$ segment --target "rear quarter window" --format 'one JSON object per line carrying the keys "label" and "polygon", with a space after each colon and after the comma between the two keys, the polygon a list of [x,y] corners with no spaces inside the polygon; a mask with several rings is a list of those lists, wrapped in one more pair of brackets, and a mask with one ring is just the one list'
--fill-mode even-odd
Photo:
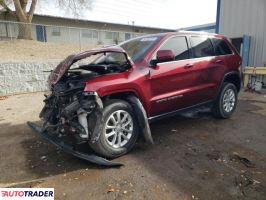
{"label": "rear quarter window", "polygon": [[228,45],[223,39],[213,38],[211,39],[214,46],[216,56],[217,55],[227,55],[232,54],[232,51]]}
{"label": "rear quarter window", "polygon": [[213,46],[209,38],[208,37],[196,36],[192,36],[191,38],[190,36],[191,47],[193,55],[193,58],[198,58],[203,57],[214,56],[215,54]]}

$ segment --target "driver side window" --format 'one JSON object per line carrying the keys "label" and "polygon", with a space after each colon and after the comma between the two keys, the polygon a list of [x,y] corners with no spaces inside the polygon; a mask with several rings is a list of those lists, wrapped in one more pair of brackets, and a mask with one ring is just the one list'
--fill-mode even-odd
{"label": "driver side window", "polygon": [[[172,50],[175,56],[175,59],[173,60],[184,60],[189,58],[189,51],[187,43],[186,37],[180,36],[176,36],[178,37],[174,37],[167,40],[158,50]],[[156,58],[156,54],[154,58],[155,60]]]}

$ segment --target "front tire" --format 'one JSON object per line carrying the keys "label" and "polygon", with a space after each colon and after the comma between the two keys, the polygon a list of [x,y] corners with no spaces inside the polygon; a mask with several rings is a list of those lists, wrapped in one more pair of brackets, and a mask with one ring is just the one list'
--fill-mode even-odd
{"label": "front tire", "polygon": [[225,82],[226,83],[223,83],[221,90],[216,100],[212,109],[212,112],[215,117],[225,119],[230,117],[233,113],[236,107],[237,103],[237,90],[235,85],[234,84]]}
{"label": "front tire", "polygon": [[104,122],[103,129],[97,142],[90,143],[90,145],[95,152],[100,155],[109,158],[115,158],[123,155],[129,152],[135,144],[139,134],[137,122],[135,114],[131,106],[128,102],[121,100],[109,100],[105,105],[103,112],[103,120]]}

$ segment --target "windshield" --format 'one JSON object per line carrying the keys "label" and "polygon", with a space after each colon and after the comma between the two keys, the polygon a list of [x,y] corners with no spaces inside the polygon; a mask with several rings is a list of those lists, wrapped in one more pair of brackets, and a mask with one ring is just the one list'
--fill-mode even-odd
{"label": "windshield", "polygon": [[101,53],[91,56],[93,58],[90,58],[92,62],[89,63],[91,64],[112,64],[114,63],[119,64],[123,64],[127,63],[127,59],[125,54],[120,52],[110,52],[106,53]]}
{"label": "windshield", "polygon": [[159,36],[151,36],[147,37],[143,37],[134,39],[124,42],[119,45],[120,46],[125,50],[134,62],[142,58],[157,42],[161,37]]}
{"label": "windshield", "polygon": [[85,58],[79,60],[73,64],[68,72],[74,74],[78,74],[90,72],[95,72],[99,74],[113,73],[117,72],[121,72],[125,71],[130,68],[130,63],[129,63],[125,53],[117,52],[99,52],[101,53],[96,53]]}

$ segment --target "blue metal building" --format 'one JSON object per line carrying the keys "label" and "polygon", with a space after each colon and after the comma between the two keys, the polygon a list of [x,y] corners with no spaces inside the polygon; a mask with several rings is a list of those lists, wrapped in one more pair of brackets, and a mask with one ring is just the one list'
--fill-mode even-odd
{"label": "blue metal building", "polygon": [[218,33],[224,35],[230,39],[242,56],[243,60],[243,66],[261,66],[266,65],[266,0],[217,0],[217,14],[215,23],[206,24],[183,28],[182,30],[193,31],[201,31],[213,33]]}
{"label": "blue metal building", "polygon": [[183,28],[182,30],[191,31],[201,31],[205,32],[214,33],[216,32],[216,23],[211,23],[207,24],[199,25]]}
{"label": "blue metal building", "polygon": [[243,66],[263,66],[266,60],[266,0],[218,0],[217,7],[217,17],[216,32],[224,35],[231,39],[232,43],[234,44],[241,54],[243,59]]}

